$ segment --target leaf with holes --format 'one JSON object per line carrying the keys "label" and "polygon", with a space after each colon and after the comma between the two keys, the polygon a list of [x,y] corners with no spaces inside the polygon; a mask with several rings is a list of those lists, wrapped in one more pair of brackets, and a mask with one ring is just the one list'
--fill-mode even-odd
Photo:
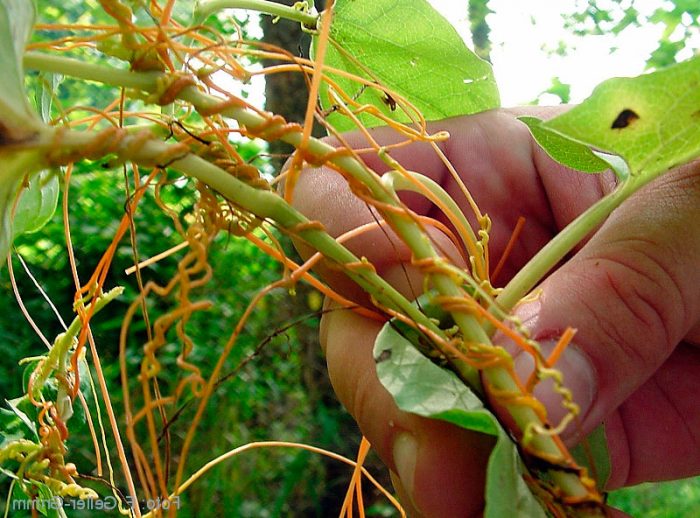
{"label": "leaf with holes", "polygon": [[573,141],[606,153],[618,155],[626,161],[631,176],[647,181],[669,169],[700,156],[700,56],[658,71],[632,78],[616,78],[605,81],[595,89],[591,96],[580,105],[542,124],[541,127]]}

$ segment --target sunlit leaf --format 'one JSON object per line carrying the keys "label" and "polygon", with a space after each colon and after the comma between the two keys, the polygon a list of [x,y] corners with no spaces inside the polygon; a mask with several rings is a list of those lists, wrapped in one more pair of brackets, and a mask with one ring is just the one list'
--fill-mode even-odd
{"label": "sunlit leaf", "polygon": [[533,136],[541,147],[555,160],[560,163],[578,171],[590,173],[599,173],[609,169],[608,163],[604,161],[593,153],[590,147],[565,137],[543,126],[543,121],[535,117],[525,117],[519,117],[519,119],[528,126]]}
{"label": "sunlit leaf", "polygon": [[[416,106],[427,120],[435,120],[453,116],[479,112],[499,106],[500,100],[491,66],[469,50],[452,25],[424,0],[336,0],[330,36],[336,45],[329,44],[325,64],[377,82],[403,96]],[[337,74],[330,74],[333,81],[352,98],[362,104],[371,104],[395,120],[405,122],[410,121],[395,100],[372,88],[367,88]],[[351,121],[337,113],[331,113],[327,119],[341,132],[354,128]],[[328,98],[328,87],[324,86],[321,93],[321,104],[324,109],[330,109],[333,104]],[[381,125],[380,119],[362,114],[359,119],[367,126]]]}
{"label": "sunlit leaf", "polygon": [[393,322],[385,324],[376,339],[374,351],[378,377],[387,390],[391,393],[400,409],[426,417],[444,420],[467,429],[495,436],[496,442],[487,467],[485,518],[511,516],[544,517],[545,513],[523,480],[522,475],[524,468],[516,447],[492,413],[484,407],[480,399],[450,371],[440,368],[422,354],[398,331]]}
{"label": "sunlit leaf", "polygon": [[616,78],[606,81],[597,87],[591,96],[580,105],[542,124],[542,127],[601,151],[621,156],[627,162],[632,176],[649,179],[675,166],[686,162],[700,155],[700,56],[659,71],[633,78]]}
{"label": "sunlit leaf", "polygon": [[26,0],[0,0],[0,71],[0,138],[0,144],[20,141],[30,136],[39,126],[38,119],[29,106],[24,87],[24,76],[22,62],[25,46],[33,28],[34,18],[34,2]]}

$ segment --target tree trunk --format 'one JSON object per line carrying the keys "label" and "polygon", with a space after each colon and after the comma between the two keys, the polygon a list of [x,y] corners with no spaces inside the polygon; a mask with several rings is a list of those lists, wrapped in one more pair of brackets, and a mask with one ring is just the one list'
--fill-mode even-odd
{"label": "tree trunk", "polygon": [[[354,459],[360,431],[343,437],[343,430],[357,430],[356,425],[338,403],[328,379],[325,363],[318,341],[318,318],[311,322],[307,319],[296,328],[297,345],[303,352],[302,383],[307,393],[316,422],[309,424],[314,431],[312,437],[315,445],[327,448]],[[308,99],[308,85],[303,73],[285,73],[266,76],[266,110],[281,115],[289,122],[303,123]],[[334,516],[340,511],[348,485],[350,472],[347,467],[334,460],[322,457],[324,484],[317,488],[317,502],[298,502],[295,509],[314,509],[319,516]],[[309,57],[310,35],[302,31],[299,24],[284,20],[273,24],[271,16],[264,16],[261,23],[265,42],[282,48],[298,56]],[[288,304],[279,311],[289,320],[310,311],[307,302],[311,289],[304,282],[296,285],[296,296],[287,298]],[[275,171],[280,171],[293,148],[285,143],[273,142],[269,147]],[[286,253],[292,258],[297,254],[287,239],[283,244]],[[380,496],[373,492],[364,496],[367,507]],[[316,136],[324,136],[324,129],[317,123],[312,133]],[[284,0],[280,2],[292,6],[295,0]],[[375,459],[374,473],[381,469]],[[382,482],[388,484],[388,477],[379,477]],[[316,0],[316,8],[320,10],[322,2]]]}
{"label": "tree trunk", "polygon": [[[281,115],[289,122],[303,123],[305,117],[308,95],[308,85],[303,73],[292,73],[274,74],[266,77],[266,110]],[[308,58],[311,38],[309,34],[302,31],[300,24],[285,20],[280,20],[275,24],[270,16],[263,16],[261,23],[263,31],[263,41],[284,49],[299,57]],[[269,145],[273,165],[276,171],[280,171],[288,155],[293,151],[293,147],[288,144],[276,140]],[[323,128],[316,125],[312,134],[319,137],[324,135]],[[293,5],[296,0],[278,0],[281,4]],[[269,65],[278,64],[282,62],[268,62]],[[318,0],[315,5],[320,9]]]}
{"label": "tree trunk", "polygon": [[487,61],[491,62],[490,53],[491,48],[490,33],[490,29],[486,21],[487,15],[493,13],[488,6],[488,0],[469,0],[469,18],[473,44],[474,46],[474,51],[478,56]]}

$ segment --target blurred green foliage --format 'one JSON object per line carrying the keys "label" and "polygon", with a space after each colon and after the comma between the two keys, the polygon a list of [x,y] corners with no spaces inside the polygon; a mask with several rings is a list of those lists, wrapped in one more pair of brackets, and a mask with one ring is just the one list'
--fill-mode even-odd
{"label": "blurred green foliage", "polygon": [[655,69],[667,66],[680,61],[678,54],[685,49],[688,41],[700,33],[700,3],[694,0],[672,0],[658,3],[658,7],[648,10],[653,4],[631,0],[619,0],[605,1],[595,0],[578,3],[577,10],[565,17],[566,27],[575,34],[583,36],[601,34],[611,34],[618,35],[631,27],[638,27],[650,24],[660,24],[663,28],[657,47],[647,59],[647,67]]}
{"label": "blurred green foliage", "polygon": [[647,483],[615,491],[610,494],[608,502],[613,506],[626,512],[634,518],[686,518],[700,516],[700,478],[691,478],[682,480],[658,483]]}
{"label": "blurred green foliage", "polygon": [[[689,58],[696,49],[689,48],[689,42],[697,42],[700,35],[700,3],[695,0],[642,1],[638,0],[577,0],[572,8],[567,7],[562,16],[565,28],[570,34],[584,38],[594,36],[607,35],[622,36],[641,27],[656,26],[659,30],[659,36],[654,49],[648,55],[643,56],[647,69],[653,70],[665,67]],[[540,94],[535,102],[544,94],[552,94],[560,98],[562,104],[569,102],[570,84],[562,83],[560,78],[554,77],[551,86]],[[551,54],[576,58],[575,46],[560,40],[558,45],[550,50]],[[614,45],[610,50],[611,55],[619,48]]]}
{"label": "blurred green foliage", "polygon": [[[309,328],[315,335],[318,317],[283,290],[269,295],[254,311],[223,372],[234,373],[219,386],[200,427],[189,463],[188,473],[216,456],[250,441],[277,440],[304,442],[338,451],[339,438],[346,442],[345,453],[351,455],[359,435],[346,439],[340,429],[347,430],[349,423],[336,405],[311,404],[303,379],[304,355],[296,337],[300,328]],[[193,516],[222,516],[232,509],[242,510],[240,516],[286,516],[295,508],[305,516],[326,515],[320,507],[326,487],[339,484],[339,480],[328,480],[318,456],[287,450],[254,450],[221,464],[182,497]],[[216,363],[225,342],[253,295],[262,287],[280,277],[282,271],[276,263],[245,240],[221,234],[209,254],[215,278],[195,295],[213,302],[213,310],[195,314],[186,327],[196,346],[190,360],[209,369]],[[124,210],[123,179],[119,171],[104,171],[84,163],[74,174],[70,194],[70,221],[79,274],[86,280],[110,241]],[[66,321],[72,318],[73,283],[67,263],[60,211],[40,233],[21,237],[15,245],[33,275]],[[122,407],[118,359],[118,332],[128,304],[139,293],[135,278],[122,272],[133,263],[133,252],[126,238],[118,248],[106,286],[124,285],[126,292],[95,319],[93,328],[115,408],[119,416]],[[46,349],[17,310],[5,267],[0,273],[0,353],[0,393],[5,399],[21,395],[22,368],[17,365],[20,358],[41,354]],[[182,241],[169,220],[157,207],[149,193],[135,216],[139,256],[150,257]],[[26,274],[18,261],[13,261],[21,295],[29,313],[50,341],[62,330],[56,316]],[[94,473],[94,455],[87,427],[74,417],[70,423],[69,458],[84,473]],[[146,326],[137,320],[132,327],[127,362],[131,370],[132,394],[139,394],[137,375]],[[173,365],[179,348],[174,336],[162,356],[164,374],[160,377],[164,391],[176,385],[181,372]],[[178,254],[142,271],[144,282],[153,281],[163,284],[175,274]],[[186,213],[195,199],[192,186],[175,184],[164,198],[179,199],[171,204]],[[197,407],[185,396],[179,404],[185,406],[172,430],[185,430]],[[151,321],[168,309],[173,302],[153,299],[149,307]],[[305,312],[289,327],[288,312],[279,310],[293,304]],[[261,344],[265,344],[254,360],[239,368]],[[101,494],[109,494],[105,486],[89,484]],[[8,493],[5,479],[3,493]]]}
{"label": "blurred green foliage", "polygon": [[[266,296],[253,312],[224,367],[223,374],[198,429],[185,472],[186,476],[217,456],[249,442],[273,440],[306,443],[354,457],[361,436],[354,424],[335,400],[317,395],[325,372],[308,375],[321,353],[315,341],[310,348],[303,344],[318,334],[318,307],[282,288]],[[348,467],[297,449],[253,449],[218,465],[183,494],[181,516],[252,516],[325,516],[338,512],[351,471]],[[227,340],[252,298],[260,289],[283,276],[280,265],[243,238],[221,233],[210,247],[209,258],[215,277],[204,287],[194,291],[191,298],[211,301],[212,309],[193,314],[186,331],[196,345],[189,359],[207,376],[217,362]],[[134,249],[128,235],[119,243],[105,287],[124,286],[126,292],[95,318],[92,326],[116,416],[124,416],[118,358],[119,333],[126,310],[139,293],[137,278],[123,272],[135,262],[152,256],[183,242],[171,219],[157,206],[152,188],[147,191],[134,216]],[[69,267],[61,210],[41,231],[16,239],[13,264],[19,292],[29,313],[49,342],[63,330],[52,304],[65,322],[72,320],[74,287]],[[89,278],[115,233],[128,201],[127,183],[133,184],[131,169],[110,169],[98,162],[80,162],[72,173],[68,196],[70,231],[80,280]],[[23,394],[21,358],[45,353],[46,348],[20,313],[10,284],[8,268],[0,269],[0,391],[3,401]],[[117,90],[66,78],[54,89],[53,118],[64,109],[82,105],[103,107],[120,94]],[[39,22],[110,22],[95,0],[37,0]],[[87,424],[76,402],[76,414],[69,423],[68,458],[84,474],[95,476],[95,457]],[[190,218],[197,194],[193,184],[172,174],[160,197],[182,223]],[[138,312],[129,332],[127,356],[130,390],[136,409],[140,408],[138,373],[147,327]],[[197,400],[185,391],[174,408],[169,407],[172,452],[179,451],[185,432],[196,411]],[[172,331],[160,356],[163,368],[158,379],[165,394],[173,389],[184,374],[174,363],[182,345]],[[184,250],[142,270],[142,282],[167,283],[175,274]],[[236,142],[237,151],[247,160],[261,167],[269,167],[260,154],[265,151],[258,142]],[[153,297],[148,300],[150,322],[176,306],[174,297]],[[117,470],[116,485],[126,492],[116,459],[114,443],[102,408],[108,447]],[[30,96],[41,96],[41,84],[48,78],[31,75],[28,80]],[[4,511],[10,480],[0,472],[0,508]],[[79,482],[106,496],[111,494],[107,484],[83,479]],[[191,11],[193,2],[177,2],[175,16],[185,18]],[[225,17],[209,20],[221,31],[232,31],[231,21]],[[34,284],[16,256],[21,256],[51,304]],[[45,39],[68,35],[67,31],[43,32]],[[143,445],[147,441],[146,429],[137,427]],[[69,516],[91,516],[95,513],[74,511]],[[171,459],[171,476],[177,469],[178,458]],[[289,254],[293,248],[279,234]],[[385,505],[377,503],[377,513],[385,512]],[[127,107],[137,109],[142,105],[137,100]],[[92,51],[88,50],[82,56],[91,60]],[[95,419],[94,400],[89,402]],[[377,500],[368,491],[368,501]]]}

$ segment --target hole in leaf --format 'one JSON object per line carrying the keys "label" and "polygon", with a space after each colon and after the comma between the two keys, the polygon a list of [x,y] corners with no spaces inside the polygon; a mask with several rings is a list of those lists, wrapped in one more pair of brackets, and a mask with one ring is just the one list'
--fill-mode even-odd
{"label": "hole in leaf", "polygon": [[627,127],[634,122],[640,118],[640,117],[637,113],[630,109],[623,109],[612,124],[611,129],[622,129]]}
{"label": "hole in leaf", "polygon": [[391,349],[384,349],[375,359],[375,363],[380,363],[389,360],[391,357],[392,353]]}

